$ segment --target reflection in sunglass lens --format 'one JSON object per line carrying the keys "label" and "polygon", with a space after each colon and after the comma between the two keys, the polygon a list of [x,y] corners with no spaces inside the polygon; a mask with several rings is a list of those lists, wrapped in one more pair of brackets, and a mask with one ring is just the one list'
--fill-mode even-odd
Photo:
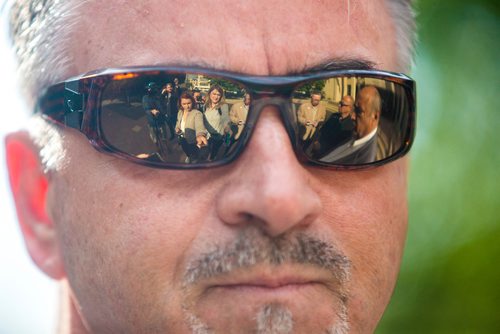
{"label": "reflection in sunglass lens", "polygon": [[341,165],[356,165],[377,162],[393,156],[404,147],[408,132],[408,122],[410,103],[403,87],[396,83],[376,78],[346,76],[308,82],[295,90],[292,101],[297,114],[301,147],[306,156],[311,160],[322,164]]}
{"label": "reflection in sunglass lens", "polygon": [[100,129],[104,142],[112,149],[138,159],[179,165],[217,161],[231,155],[235,150],[244,129],[251,99],[241,86],[228,80],[196,74],[184,74],[174,75],[170,73],[156,72],[151,74],[135,75],[116,75],[103,90],[101,98]]}

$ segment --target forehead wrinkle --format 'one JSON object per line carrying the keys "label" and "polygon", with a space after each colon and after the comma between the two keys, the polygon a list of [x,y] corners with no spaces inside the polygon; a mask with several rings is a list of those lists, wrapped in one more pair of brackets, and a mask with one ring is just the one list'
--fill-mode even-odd
{"label": "forehead wrinkle", "polygon": [[[316,68],[330,59],[343,64],[334,67],[345,68],[345,59],[359,60],[354,68],[371,68],[377,61],[371,57],[368,48],[363,47],[367,42],[358,38],[356,29],[350,25],[351,5],[349,1],[327,1],[317,0],[304,8],[296,5],[304,1],[274,1],[267,5],[264,15],[260,16],[263,23],[261,24],[263,47],[268,65],[268,74],[281,74],[306,72],[311,68]],[[294,19],[283,22],[278,19],[280,16]],[[357,14],[365,15],[365,11],[356,11]],[[283,13],[283,8],[286,8],[286,13]],[[369,64],[359,66],[360,63]]]}
{"label": "forehead wrinkle", "polygon": [[[262,43],[256,36],[258,32],[248,23],[252,22],[250,15],[246,21],[235,15],[225,18],[224,24],[213,24],[207,19],[206,14],[192,11],[188,4],[179,10],[154,10],[150,8],[156,1],[152,1],[145,5],[133,5],[133,10],[127,11],[119,15],[123,8],[114,4],[110,7],[106,4],[94,3],[85,10],[76,30],[82,31],[88,29],[86,36],[92,44],[97,44],[99,50],[108,50],[97,54],[81,52],[78,56],[82,65],[79,71],[84,72],[97,68],[153,64],[164,64],[209,67],[228,70],[238,68],[243,72],[255,72],[257,68],[261,68],[266,66],[250,67],[248,53],[254,55],[253,62],[257,59],[262,59],[261,53]],[[142,25],[143,21],[148,23],[139,31],[129,30],[124,34],[118,25],[109,27],[106,32],[108,35],[99,40],[92,40],[92,36],[99,35],[94,33],[100,24],[108,24],[97,13],[104,11],[116,11],[122,22],[128,21],[132,22],[139,17]],[[181,17],[189,17],[189,22],[200,22],[203,24],[189,24],[182,21]],[[228,31],[227,22],[232,23],[237,32]],[[118,42],[126,38],[126,49]],[[246,43],[238,43],[239,39],[244,39]],[[210,24],[213,29],[207,29],[206,24]],[[82,47],[80,40],[75,47]],[[245,29],[241,23],[247,24]]]}
{"label": "forehead wrinkle", "polygon": [[[244,2],[234,3],[219,2],[214,11],[220,19],[210,20],[203,8],[196,10],[196,5],[192,3],[181,4],[173,3],[168,10],[154,6],[165,2],[156,0],[132,4],[119,0],[103,2],[90,1],[91,8],[83,12],[75,30],[84,30],[83,37],[99,36],[91,42],[98,46],[76,55],[81,65],[79,73],[105,67],[164,64],[186,66],[205,67],[256,75],[279,75],[302,72],[323,62],[327,59],[339,58],[365,59],[378,63],[356,38],[354,29],[348,25],[348,16],[360,12],[352,1],[349,8],[347,2],[318,1],[304,8],[297,5],[303,1],[278,1],[266,3],[261,13],[255,13],[257,4]],[[116,17],[111,25],[101,13],[111,11]],[[135,24],[138,19],[141,29],[123,29]],[[97,33],[104,26],[107,35],[101,38]],[[79,38],[73,49],[86,45]],[[284,3],[288,11],[283,13]],[[324,27],[320,22],[329,22]]]}

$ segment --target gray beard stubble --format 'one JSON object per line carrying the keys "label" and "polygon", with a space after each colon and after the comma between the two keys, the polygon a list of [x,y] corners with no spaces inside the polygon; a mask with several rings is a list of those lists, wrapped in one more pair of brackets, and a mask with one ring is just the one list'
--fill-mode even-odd
{"label": "gray beard stubble", "polygon": [[[276,266],[288,263],[311,265],[329,271],[337,283],[338,288],[336,292],[341,304],[337,314],[338,322],[330,328],[324,330],[327,334],[343,334],[349,331],[347,319],[347,293],[344,287],[350,276],[350,261],[331,244],[313,236],[302,233],[273,237],[263,234],[261,230],[254,227],[250,227],[241,231],[235,241],[223,246],[217,245],[211,250],[197,257],[189,262],[184,277],[184,290],[203,280],[227,274],[237,269],[250,267],[264,263]],[[293,332],[293,315],[285,306],[278,304],[269,304],[263,306],[257,313],[255,319],[256,323],[255,334],[288,334]],[[187,312],[186,320],[194,334],[207,334],[215,332],[190,311],[188,306],[183,305]]]}

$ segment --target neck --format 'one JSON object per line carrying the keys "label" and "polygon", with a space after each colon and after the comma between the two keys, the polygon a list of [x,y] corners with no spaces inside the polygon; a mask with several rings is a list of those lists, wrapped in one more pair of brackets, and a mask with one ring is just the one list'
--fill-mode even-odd
{"label": "neck", "polygon": [[371,133],[376,129],[377,129],[377,126],[372,126],[364,130],[363,133],[359,135],[359,137],[360,139],[365,137],[369,135]]}

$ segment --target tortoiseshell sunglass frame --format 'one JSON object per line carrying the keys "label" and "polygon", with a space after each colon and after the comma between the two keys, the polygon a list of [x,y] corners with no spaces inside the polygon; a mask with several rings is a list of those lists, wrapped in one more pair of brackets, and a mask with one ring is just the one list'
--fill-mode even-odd
{"label": "tortoiseshell sunglass frame", "polygon": [[[148,67],[129,67],[97,70],[72,78],[49,87],[38,99],[35,112],[43,114],[44,118],[59,125],[76,129],[85,135],[93,147],[101,152],[142,165],[155,168],[172,169],[195,169],[216,167],[228,164],[237,158],[245,148],[250,139],[260,114],[265,106],[274,105],[280,110],[285,126],[298,160],[303,164],[337,170],[351,170],[371,168],[383,165],[402,157],[409,151],[414,140],[416,120],[416,85],[412,79],[403,74],[374,70],[351,70],[329,71],[286,76],[256,76],[198,68],[150,66]],[[245,91],[251,94],[252,102],[245,127],[234,150],[227,156],[215,161],[209,161],[192,164],[185,164],[146,160],[117,150],[103,139],[99,118],[101,95],[103,90],[111,81],[131,77],[162,75],[180,76],[188,74],[198,74],[213,78],[230,81],[244,87]],[[398,84],[404,89],[408,103],[407,128],[400,148],[394,153],[382,160],[364,164],[342,165],[325,163],[308,157],[300,145],[297,117],[292,107],[292,96],[296,88],[308,82],[329,79],[338,77],[347,78],[351,77],[380,79]]]}

